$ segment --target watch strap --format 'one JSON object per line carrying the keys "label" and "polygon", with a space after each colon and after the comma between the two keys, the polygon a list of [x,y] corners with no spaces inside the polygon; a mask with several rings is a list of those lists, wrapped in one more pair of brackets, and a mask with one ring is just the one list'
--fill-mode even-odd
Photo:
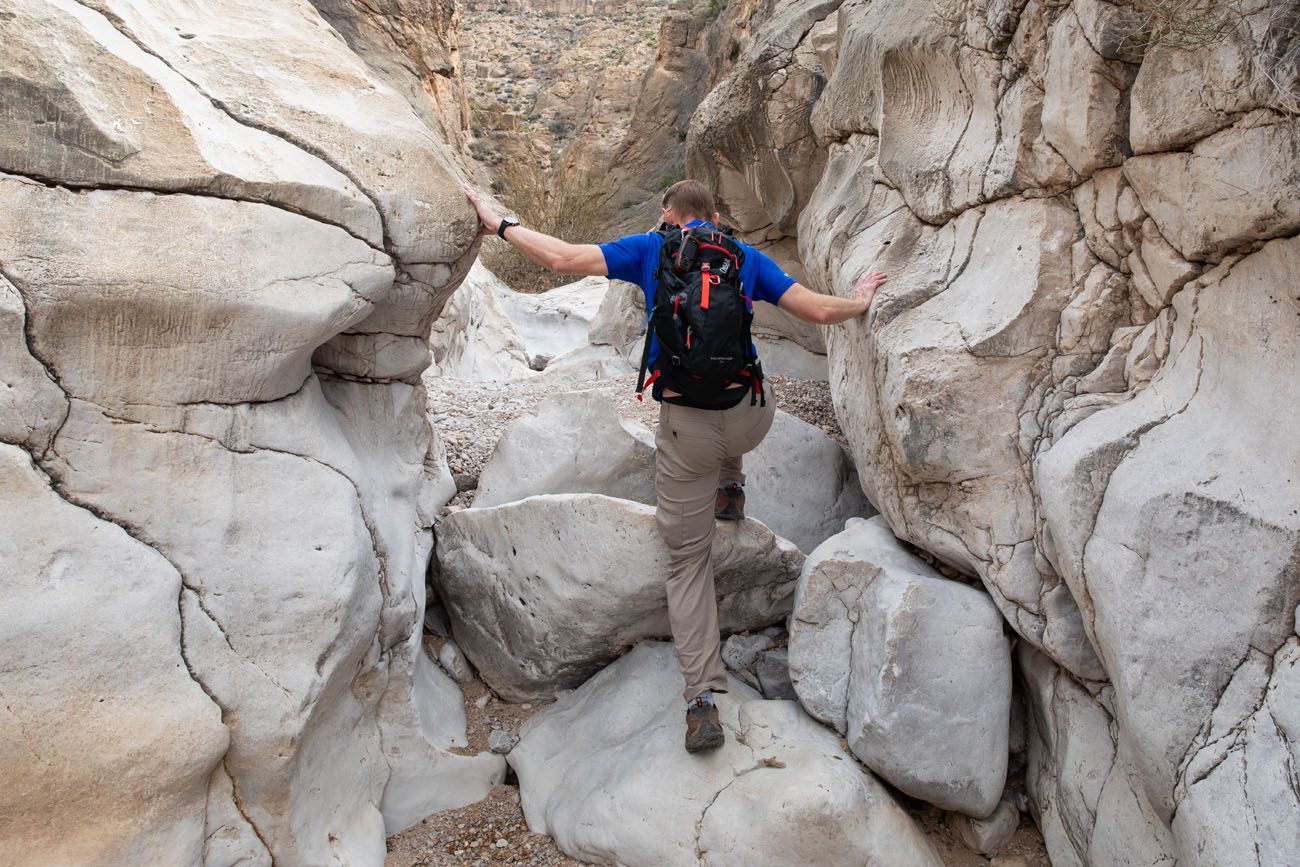
{"label": "watch strap", "polygon": [[505,233],[506,229],[519,225],[518,221],[507,218],[503,218],[500,222],[496,233],[500,238],[505,239]]}

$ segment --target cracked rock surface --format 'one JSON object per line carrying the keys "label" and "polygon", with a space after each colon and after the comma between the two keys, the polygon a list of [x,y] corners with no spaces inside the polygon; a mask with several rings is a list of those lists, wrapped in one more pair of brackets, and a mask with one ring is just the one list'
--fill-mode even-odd
{"label": "cracked rock surface", "polygon": [[[670,637],[663,578],[668,568],[668,550],[656,532],[653,506],[596,494],[539,495],[493,507],[456,511],[439,524],[439,591],[446,603],[456,640],[484,681],[502,696],[512,701],[551,698],[561,689],[576,687],[642,638]],[[729,632],[760,628],[781,620],[789,612],[793,585],[804,559],[796,547],[754,520],[719,526],[712,550],[722,630]]]}
{"label": "cracked rock surface", "polygon": [[795,702],[768,701],[734,678],[717,700],[727,742],[720,749],[693,757],[681,748],[685,729],[680,693],[683,685],[671,644],[646,641],[575,691],[531,718],[508,759],[519,777],[522,806],[531,830],[552,835],[563,850],[590,863],[630,865],[700,865],[871,864],[926,867],[943,863],[923,833],[880,784],[853,761],[832,733],[805,715]]}
{"label": "cracked rock surface", "polygon": [[[431,428],[420,373],[428,364],[427,329],[474,257],[475,220],[460,191],[452,149],[433,130],[392,67],[376,73],[374,43],[363,61],[306,2],[39,0],[0,11],[0,90],[0,440],[6,581],[0,589],[0,743],[0,791],[5,815],[22,817],[0,837],[0,861],[96,864],[382,864],[385,836],[432,812],[478,799],[504,776],[502,758],[450,752],[467,743],[458,687],[424,656],[419,625],[434,516],[455,491]],[[403,12],[394,2],[359,14],[368,20]]]}
{"label": "cracked rock surface", "polygon": [[[981,583],[1021,643],[1015,659],[1031,710],[1031,802],[1055,864],[1279,864],[1300,861],[1300,807],[1294,727],[1270,710],[1295,688],[1292,655],[1300,590],[1300,452],[1291,433],[1300,417],[1294,365],[1300,332],[1297,243],[1295,65],[1285,4],[1248,3],[1214,39],[1190,44],[1147,37],[1126,7],[1093,0],[1015,3],[847,0],[839,4],[776,3],[721,91],[739,94],[790,61],[808,81],[773,133],[745,118],[742,101],[706,99],[690,125],[689,162],[722,167],[709,176],[716,194],[758,239],[769,221],[793,241],[812,288],[845,297],[868,269],[890,274],[865,318],[826,331],[833,398],[865,490],[895,535]],[[818,145],[783,164],[763,155],[802,132]]]}

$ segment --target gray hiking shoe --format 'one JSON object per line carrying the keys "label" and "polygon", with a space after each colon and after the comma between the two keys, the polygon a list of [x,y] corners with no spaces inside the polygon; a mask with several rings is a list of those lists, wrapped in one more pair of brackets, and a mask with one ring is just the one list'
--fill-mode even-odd
{"label": "gray hiking shoe", "polygon": [[716,706],[712,704],[691,702],[687,707],[686,718],[685,750],[691,754],[719,747],[724,743],[723,730],[720,723]]}
{"label": "gray hiking shoe", "polygon": [[745,494],[743,486],[738,483],[732,482],[721,485],[718,489],[715,502],[715,516],[716,520],[738,521],[744,519]]}

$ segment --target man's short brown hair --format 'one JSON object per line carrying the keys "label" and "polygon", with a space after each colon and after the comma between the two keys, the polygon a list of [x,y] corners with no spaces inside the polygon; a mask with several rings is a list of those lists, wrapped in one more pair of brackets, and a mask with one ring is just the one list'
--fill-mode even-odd
{"label": "man's short brown hair", "polygon": [[708,189],[699,181],[687,179],[673,184],[664,193],[662,199],[662,208],[675,210],[680,216],[712,220],[716,210],[714,200]]}

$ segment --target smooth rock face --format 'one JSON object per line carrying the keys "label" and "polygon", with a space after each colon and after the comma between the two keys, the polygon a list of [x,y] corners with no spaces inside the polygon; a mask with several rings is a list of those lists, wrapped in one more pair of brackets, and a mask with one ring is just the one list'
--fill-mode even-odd
{"label": "smooth rock face", "polygon": [[[506,699],[519,701],[553,697],[558,689],[574,687],[642,638],[670,636],[663,580],[668,573],[668,553],[657,533],[653,507],[599,495],[572,494],[537,496],[495,507],[463,510],[446,517],[439,529],[440,592],[448,607],[456,640],[485,682]],[[757,629],[782,619],[790,610],[792,586],[804,558],[795,547],[752,520],[719,526],[712,547],[721,626],[727,632]]]}
{"label": "smooth rock face", "polygon": [[[0,598],[0,687],[7,711],[0,719],[0,808],[7,819],[0,840],[0,860],[18,865],[36,857],[46,863],[109,864],[160,860],[172,863],[200,863],[203,858],[209,778],[220,766],[230,740],[221,711],[187,670],[181,650],[183,624],[177,609],[183,578],[164,557],[123,530],[62,498],[22,449],[0,443],[0,521],[7,529],[0,541],[0,559],[5,565],[5,591]],[[152,804],[148,822],[141,822],[142,803]],[[122,654],[124,640],[133,652]]]}
{"label": "smooth rock face", "polygon": [[845,735],[854,753],[876,772],[907,793],[941,807],[984,818],[997,806],[1006,779],[1011,688],[1011,660],[1000,617],[986,594],[938,576],[931,568],[902,549],[881,516],[869,520],[851,519],[844,532],[826,541],[811,554],[801,575],[790,625],[789,660],[791,678],[804,708]]}
{"label": "smooth rock face", "polygon": [[[621,419],[608,395],[595,390],[579,394],[559,394],[542,403],[535,413],[523,417],[503,436],[481,476],[474,506],[493,506],[541,493],[597,493],[654,504],[654,437],[641,426]],[[801,550],[810,551],[824,539],[840,530],[847,518],[872,514],[851,463],[841,446],[819,429],[778,409],[770,434],[744,460],[747,516],[763,521],[779,536],[792,540]]]}
{"label": "smooth rock face", "polygon": [[875,515],[875,510],[867,500],[851,461],[841,446],[820,429],[778,409],[769,433],[755,450],[744,457],[746,514],[764,522],[779,535],[792,541],[804,552],[810,552],[825,539],[841,531],[847,519]]}
{"label": "smooth rock face", "polygon": [[524,342],[505,313],[498,298],[509,289],[480,263],[475,262],[465,280],[448,301],[437,321],[433,324],[429,341],[438,375],[474,381],[498,381],[524,378],[532,375]]}
{"label": "smooth rock face", "polygon": [[682,681],[671,644],[646,642],[525,724],[509,760],[519,777],[522,805],[531,831],[551,834],[562,850],[589,863],[633,865],[702,865],[872,864],[920,867],[942,863],[923,835],[878,782],[857,767],[830,732],[813,722],[792,702],[764,701],[734,678],[717,701],[727,740],[716,752],[693,756],[683,751]]}
{"label": "smooth rock face", "polygon": [[620,349],[626,347],[643,336],[646,330],[646,308],[644,292],[638,285],[612,279],[589,326],[588,341],[595,345],[609,345]]}
{"label": "smooth rock face", "polygon": [[654,436],[640,425],[621,418],[610,395],[599,391],[556,394],[539,405],[534,413],[521,417],[502,437],[480,477],[474,507],[492,507],[538,494],[565,493],[596,493],[651,504],[655,501],[653,474]]}
{"label": "smooth rock face", "polygon": [[588,332],[610,284],[605,277],[588,277],[571,284],[537,294],[520,293],[506,288],[499,290],[498,300],[524,342],[529,359],[540,354],[554,359],[588,345]]}
{"label": "smooth rock face", "polygon": [[[478,799],[505,774],[500,757],[454,755],[466,739],[459,691],[423,654],[419,627],[434,516],[451,480],[427,421],[426,394],[418,385],[430,324],[472,260],[477,229],[448,150],[399,92],[378,77],[307,3],[228,0],[202,3],[37,0],[0,15],[0,90],[0,431],[6,479],[0,499],[14,509],[4,562],[14,567],[0,592],[6,664],[5,705],[22,730],[3,735],[0,791],[21,801],[23,835],[3,834],[1,861],[24,861],[37,851],[59,863],[382,864],[385,836],[433,812]],[[30,790],[32,755],[43,765],[41,791]]]}

